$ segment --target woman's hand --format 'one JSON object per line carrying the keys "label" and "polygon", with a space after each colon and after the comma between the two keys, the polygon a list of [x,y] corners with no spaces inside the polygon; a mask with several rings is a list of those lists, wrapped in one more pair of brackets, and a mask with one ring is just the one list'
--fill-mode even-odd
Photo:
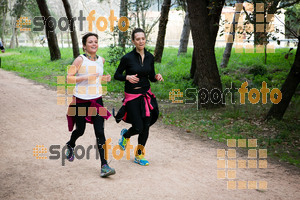
{"label": "woman's hand", "polygon": [[156,80],[160,81],[164,81],[164,80],[161,74],[156,74],[155,77]]}
{"label": "woman's hand", "polygon": [[90,74],[88,75],[88,79],[92,81],[96,81],[97,78],[100,78],[101,82],[107,82],[111,81],[111,77],[108,73],[108,75],[102,75],[101,77],[99,73],[93,73],[95,74]]}
{"label": "woman's hand", "polygon": [[84,78],[84,79],[89,81],[87,82],[90,84],[96,84],[97,77],[98,79],[99,77],[99,73],[92,73],[94,74],[89,74],[85,76],[81,77],[77,77],[77,79]]}
{"label": "woman's hand", "polygon": [[126,76],[126,80],[130,81],[129,82],[134,84],[139,82],[139,78],[137,76],[139,75],[136,74],[134,75],[128,75]]}
{"label": "woman's hand", "polygon": [[112,81],[111,80],[111,75],[107,74],[109,75],[103,75],[101,81],[108,82]]}

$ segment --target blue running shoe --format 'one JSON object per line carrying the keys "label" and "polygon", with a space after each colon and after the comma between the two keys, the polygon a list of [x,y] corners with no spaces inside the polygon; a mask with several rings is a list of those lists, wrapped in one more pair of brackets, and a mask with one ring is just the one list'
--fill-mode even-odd
{"label": "blue running shoe", "polygon": [[104,164],[101,168],[101,175],[100,176],[104,178],[105,177],[107,177],[116,173],[114,168],[109,167],[107,164]]}
{"label": "blue running shoe", "polygon": [[124,138],[124,136],[123,136],[128,130],[124,128],[124,130],[123,128],[120,134],[121,136],[121,138],[120,138],[118,143],[122,151],[123,149],[125,151],[128,140],[129,139]]}
{"label": "blue running shoe", "polygon": [[135,156],[135,158],[134,162],[143,166],[148,166],[149,164],[149,163],[144,157],[144,155],[137,155],[139,156]]}
{"label": "blue running shoe", "polygon": [[67,143],[67,148],[68,148],[66,152],[66,157],[71,163],[74,159],[74,148],[73,148],[69,145]]}

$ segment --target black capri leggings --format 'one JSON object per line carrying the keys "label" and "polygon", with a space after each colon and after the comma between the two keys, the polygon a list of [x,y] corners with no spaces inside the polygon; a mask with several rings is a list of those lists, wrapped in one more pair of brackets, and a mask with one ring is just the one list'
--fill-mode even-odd
{"label": "black capri leggings", "polygon": [[[92,116],[93,124],[99,152],[100,153],[101,165],[101,166],[108,163],[105,159],[105,153],[102,145],[104,145],[106,140],[104,133],[104,118],[100,116],[97,114],[96,116]],[[76,129],[72,132],[71,137],[67,144],[74,148],[75,146],[76,141],[79,137],[83,135],[85,130],[86,124],[85,116],[79,116],[77,115],[78,111],[78,107],[86,107],[86,113],[88,113],[88,108],[90,105],[90,103],[76,103],[75,108],[76,106],[76,112],[75,119]],[[97,104],[98,103],[103,106],[103,102],[101,98],[97,100]]]}
{"label": "black capri leggings", "polygon": [[[125,138],[129,138],[134,135],[138,134],[138,144],[143,146],[144,147],[145,147],[149,134],[149,129],[151,118],[151,116],[149,117],[142,118],[141,102],[141,98],[143,98],[144,97],[139,97],[126,103],[126,108],[127,114],[130,119],[132,123],[132,127],[123,135]],[[141,150],[139,148],[138,152],[139,156],[141,154]]]}

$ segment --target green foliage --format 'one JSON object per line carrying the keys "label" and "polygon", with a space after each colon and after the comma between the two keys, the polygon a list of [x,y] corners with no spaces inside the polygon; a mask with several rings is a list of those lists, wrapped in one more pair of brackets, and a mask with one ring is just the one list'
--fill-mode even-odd
{"label": "green foliage", "polygon": [[260,75],[262,76],[266,74],[267,72],[267,68],[265,66],[259,65],[255,65],[250,67],[250,71],[249,72],[255,76]]}
{"label": "green foliage", "polygon": [[26,3],[25,8],[26,12],[26,16],[28,16],[28,15],[32,18],[36,17],[34,16],[39,16],[41,15],[37,4],[36,0],[27,0]]}
{"label": "green foliage", "polygon": [[126,50],[121,47],[112,45],[110,45],[108,52],[108,58],[106,60],[110,65],[116,67],[120,61],[121,58],[126,54]]}
{"label": "green foliage", "polygon": [[223,75],[222,77],[221,75],[221,81],[224,89],[225,88],[231,88],[232,86],[235,87],[239,87],[242,83],[242,81],[236,79],[236,76]]}
{"label": "green foliage", "polygon": [[24,12],[25,11],[24,4],[27,2],[23,0],[17,0],[14,5],[12,11],[12,16],[17,17],[17,16],[21,16]]}
{"label": "green foliage", "polygon": [[[300,35],[300,4],[295,4],[295,5],[286,9],[285,16],[285,24],[291,29],[298,35]],[[290,38],[293,37],[291,33],[288,32],[286,36]]]}

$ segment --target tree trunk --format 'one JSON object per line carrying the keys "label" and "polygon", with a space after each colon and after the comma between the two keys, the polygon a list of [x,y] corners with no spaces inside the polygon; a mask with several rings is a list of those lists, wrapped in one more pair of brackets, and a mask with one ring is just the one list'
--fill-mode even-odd
{"label": "tree trunk", "polygon": [[3,19],[2,23],[1,36],[2,43],[4,47],[6,46],[4,38],[5,30],[5,25],[6,19],[8,8],[8,4],[7,0],[5,0],[3,3],[3,10],[2,21]]}
{"label": "tree trunk", "polygon": [[141,25],[143,30],[146,30],[146,24],[145,9],[146,11],[145,6],[145,0],[140,1],[141,5],[140,3],[141,18],[141,24],[143,25]]}
{"label": "tree trunk", "polygon": [[280,2],[280,0],[279,0],[270,1],[273,3],[268,7],[268,11],[267,9],[268,14],[275,14],[277,10],[278,5]]}
{"label": "tree trunk", "polygon": [[190,30],[190,25],[189,21],[188,12],[186,11],[183,27],[181,35],[180,44],[178,51],[178,55],[176,56],[180,56],[179,55],[187,53],[187,49],[189,40]]}
{"label": "tree trunk", "polygon": [[196,57],[195,53],[195,49],[193,49],[193,52],[191,65],[190,74],[190,78],[192,78],[193,79],[195,74],[196,68],[196,64],[195,57]]}
{"label": "tree trunk", "polygon": [[73,58],[75,58],[79,56],[80,54],[78,40],[75,25],[73,18],[72,13],[71,7],[68,1],[69,0],[62,0],[69,23],[70,34],[71,36],[72,42],[73,54]]}
{"label": "tree trunk", "polygon": [[61,42],[61,48],[63,48],[63,31],[60,32]]}
{"label": "tree trunk", "polygon": [[16,27],[15,29],[16,25],[16,20],[15,18],[13,24],[14,26],[13,27],[12,34],[10,42],[10,44],[9,48],[15,48],[15,41]]}
{"label": "tree trunk", "polygon": [[285,112],[300,82],[300,37],[298,37],[298,45],[296,54],[294,62],[292,67],[284,83],[283,84],[281,89],[282,97],[281,101],[277,104],[273,104],[270,109],[266,117],[267,120],[274,118],[278,120],[282,119]]}
{"label": "tree trunk", "polygon": [[[128,17],[128,7],[127,9],[128,0],[121,0],[120,5],[120,10],[119,17],[125,16],[123,17]],[[120,48],[121,46],[124,50],[125,49],[126,41],[127,41],[128,33],[127,31],[123,32],[119,30],[119,41],[118,41]]]}
{"label": "tree trunk", "polygon": [[267,62],[267,44],[264,44],[264,63],[266,66]]}
{"label": "tree trunk", "polygon": [[211,92],[217,90],[222,93],[222,86],[220,77],[215,56],[214,48],[219,25],[218,26],[222,8],[226,0],[220,1],[215,1],[211,10],[208,9],[209,5],[208,5],[207,1],[198,1],[188,0],[188,9],[190,20],[191,30],[193,39],[194,49],[193,57],[194,61],[195,69],[194,76],[194,84],[198,86],[200,90],[205,90],[209,92],[209,94],[205,93],[199,93],[198,107],[212,108],[222,106],[221,95],[217,94],[218,98],[214,94],[212,99],[209,97]]}
{"label": "tree trunk", "polygon": [[18,15],[15,20],[14,25],[13,31],[10,44],[10,48],[15,48],[19,46],[17,34],[18,34],[18,29],[16,27],[16,20],[17,20],[22,16]]}
{"label": "tree trunk", "polygon": [[158,10],[159,12],[160,10],[160,0],[157,0]]}
{"label": "tree trunk", "polygon": [[[226,45],[223,55],[223,57],[220,67],[222,68],[226,68],[228,64],[231,54],[232,47],[235,39],[235,25],[237,21],[238,23],[240,15],[238,15],[238,18],[235,18],[236,14],[239,13],[241,13],[236,10],[235,11],[232,23],[233,25],[233,32],[231,33],[233,40],[232,38],[232,42],[227,42]],[[245,1],[243,0],[238,0],[237,3],[242,3]]]}
{"label": "tree trunk", "polygon": [[[46,35],[48,42],[48,46],[50,53],[50,57],[52,61],[55,60],[57,60],[61,58],[61,54],[58,45],[57,37],[54,29],[52,28],[44,21],[44,23]],[[41,14],[44,18],[46,20],[50,17],[50,13],[48,7],[46,3],[46,0],[36,0],[37,3]]]}
{"label": "tree trunk", "polygon": [[16,40],[16,48],[20,47],[19,46],[18,36],[16,32],[15,38]]}
{"label": "tree trunk", "polygon": [[213,46],[215,46],[215,44],[219,28],[219,24],[222,11],[223,8],[225,3],[225,0],[211,0],[210,3],[211,4],[206,6],[211,8],[209,11],[207,8],[208,15],[209,25],[211,37],[211,41],[213,42]]}
{"label": "tree trunk", "polygon": [[67,38],[68,48],[70,48],[69,35],[70,31],[68,29]]}
{"label": "tree trunk", "polygon": [[138,27],[142,27],[140,25],[140,15],[139,17],[140,9],[140,1],[138,1],[140,0],[136,1],[136,18]]}
{"label": "tree trunk", "polygon": [[[19,0],[17,0],[14,5],[12,12],[13,12],[13,16],[15,16],[13,26],[13,31],[11,39],[10,48],[15,48],[16,43],[18,47],[17,34],[18,30],[16,26],[17,19],[18,21],[19,19],[23,13],[25,9],[24,10],[25,5],[25,1]],[[17,41],[14,41],[15,40]]]}
{"label": "tree trunk", "polygon": [[170,8],[171,2],[171,0],[164,0],[163,5],[162,3],[161,14],[159,24],[159,29],[156,43],[156,47],[154,53],[155,56],[154,61],[160,63],[161,63],[162,54],[163,54],[165,38],[167,22],[168,22],[168,16]]}

